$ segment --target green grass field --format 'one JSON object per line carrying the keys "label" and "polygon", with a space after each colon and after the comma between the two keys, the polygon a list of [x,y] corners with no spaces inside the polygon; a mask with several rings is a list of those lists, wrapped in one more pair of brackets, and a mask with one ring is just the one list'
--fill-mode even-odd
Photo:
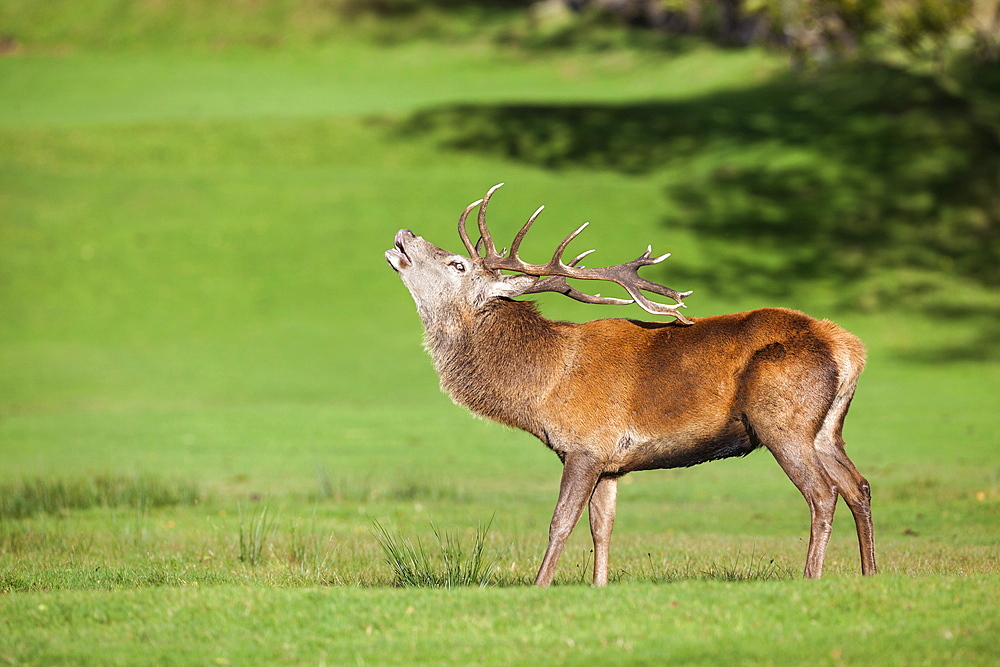
{"label": "green grass field", "polygon": [[[416,664],[421,663],[996,664],[1000,583],[1000,361],[995,340],[996,295],[955,278],[957,309],[921,303],[845,305],[839,280],[796,273],[761,290],[714,289],[718,244],[696,225],[666,224],[690,212],[671,192],[713,159],[747,169],[770,154],[793,162],[825,159],[821,151],[790,144],[707,144],[705,156],[672,158],[637,172],[580,162],[552,169],[521,154],[462,149],[412,130],[411,114],[456,105],[698,104],[751,90],[783,76],[784,62],[774,54],[693,48],[679,53],[631,51],[525,53],[467,41],[383,46],[342,36],[330,43],[277,50],[242,46],[217,50],[93,44],[64,52],[50,46],[0,60],[0,661],[17,664]],[[631,259],[647,245],[673,254],[653,279],[696,293],[688,301],[692,316],[781,304],[835,319],[865,340],[870,356],[845,432],[852,458],[871,482],[881,575],[861,580],[850,512],[840,507],[823,581],[800,580],[809,531],[806,504],[767,452],[684,470],[639,473],[622,480],[609,589],[589,588],[589,534],[583,521],[563,555],[553,589],[529,587],[542,554],[561,467],[556,457],[527,435],[474,419],[439,392],[409,295],[381,256],[403,226],[444,247],[460,248],[454,224],[462,208],[500,180],[508,183],[490,206],[498,236],[508,237],[540,203],[547,206],[522,254],[541,258],[569,231],[589,219],[586,241],[607,264]],[[491,518],[485,553],[497,562],[493,586],[448,589],[399,587],[372,531],[376,520],[396,536],[434,546],[434,528],[470,547]],[[550,317],[643,316],[637,308],[592,307],[549,295],[539,299]],[[753,246],[763,264],[784,267],[781,248]]]}

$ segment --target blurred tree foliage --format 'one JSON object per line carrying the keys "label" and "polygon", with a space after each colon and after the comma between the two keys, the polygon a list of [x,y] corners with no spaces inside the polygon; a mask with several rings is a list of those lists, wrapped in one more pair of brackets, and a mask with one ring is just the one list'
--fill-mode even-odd
{"label": "blurred tree foliage", "polygon": [[[900,53],[912,58],[944,59],[955,53],[971,54],[978,59],[996,61],[1000,54],[1000,2],[996,0],[266,0],[142,0],[3,0],[0,4],[0,53],[16,52],[22,48],[49,45],[104,48],[138,44],[209,44],[214,47],[242,44],[268,47],[329,41],[346,31],[377,38],[489,39],[526,46],[559,46],[589,42],[599,44],[610,36],[600,28],[616,24],[640,29],[627,32],[626,45],[650,46],[676,35],[699,35],[731,46],[764,43],[789,49],[802,64],[823,62],[859,52]],[[622,33],[618,33],[607,46],[621,46]]]}
{"label": "blurred tree foliage", "polygon": [[536,0],[339,0],[338,5],[341,11],[360,13],[370,13],[388,16],[412,14],[423,10],[429,6],[433,6],[443,9],[454,9],[466,7],[470,5],[483,6],[490,6],[498,8],[524,8],[529,6]]}
{"label": "blurred tree foliage", "polygon": [[994,61],[1000,56],[1000,4],[995,0],[550,0],[540,4],[561,5],[583,17],[611,16],[629,25],[649,28],[668,34],[697,34],[730,45],[765,43],[787,47],[800,65],[810,61],[826,61],[863,52],[869,56],[875,53],[892,57],[901,51],[910,57],[939,60],[957,52],[974,54],[977,58]]}

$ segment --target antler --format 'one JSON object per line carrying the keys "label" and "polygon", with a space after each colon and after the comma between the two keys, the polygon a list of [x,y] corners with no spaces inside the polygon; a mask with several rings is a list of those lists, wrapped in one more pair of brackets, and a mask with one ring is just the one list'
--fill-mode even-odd
{"label": "antler", "polygon": [[[686,306],[682,300],[693,292],[680,292],[647,280],[638,275],[638,268],[663,262],[670,254],[653,257],[651,245],[640,257],[626,263],[607,267],[593,268],[580,267],[576,265],[595,250],[583,252],[567,263],[562,258],[565,249],[590,223],[585,223],[569,235],[559,244],[550,260],[545,264],[529,264],[520,259],[517,254],[522,240],[544,207],[540,207],[533,213],[515,236],[509,252],[498,252],[486,224],[486,210],[490,197],[504,183],[500,183],[489,190],[483,199],[472,204],[462,213],[459,226],[460,234],[472,257],[482,257],[487,268],[495,270],[508,270],[539,277],[538,281],[524,293],[557,292],[586,303],[625,305],[634,302],[650,313],[672,316],[685,325],[693,323],[677,310]],[[568,284],[567,278],[610,281],[622,286],[633,299],[628,300],[583,293]],[[466,216],[478,205],[478,224],[485,253],[479,254],[479,243],[472,245],[465,228]],[[653,301],[643,294],[643,290],[671,298],[678,303],[672,305]]]}

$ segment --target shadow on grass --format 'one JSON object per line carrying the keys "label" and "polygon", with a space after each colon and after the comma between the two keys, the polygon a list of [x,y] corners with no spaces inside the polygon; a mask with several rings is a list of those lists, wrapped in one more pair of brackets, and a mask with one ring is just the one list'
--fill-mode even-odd
{"label": "shadow on grass", "polygon": [[[1000,315],[1000,123],[984,112],[980,100],[998,99],[1000,75],[969,77],[980,89],[953,95],[931,78],[883,66],[861,65],[809,77],[784,76],[754,88],[720,92],[692,100],[611,104],[515,104],[446,106],[419,111],[397,126],[402,136],[427,135],[446,148],[490,153],[548,168],[587,168],[662,176],[668,209],[663,225],[691,229],[704,245],[712,264],[674,277],[692,279],[721,295],[753,292],[772,297],[788,296],[804,286],[822,284],[845,306],[855,310],[948,308],[974,315]],[[943,351],[943,355],[993,356],[1000,347],[995,335],[977,338],[977,350]]]}

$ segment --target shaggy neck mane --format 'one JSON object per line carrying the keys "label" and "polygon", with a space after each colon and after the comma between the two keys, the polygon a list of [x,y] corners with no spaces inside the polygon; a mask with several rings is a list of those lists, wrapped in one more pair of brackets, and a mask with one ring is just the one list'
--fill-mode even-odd
{"label": "shaggy neck mane", "polygon": [[445,319],[424,322],[426,333],[425,344],[432,357],[441,381],[441,386],[455,402],[468,408],[477,414],[539,435],[539,428],[530,417],[540,395],[544,395],[553,380],[551,370],[560,357],[560,324],[548,320],[539,313],[534,303],[495,298],[474,312],[453,312]]}

